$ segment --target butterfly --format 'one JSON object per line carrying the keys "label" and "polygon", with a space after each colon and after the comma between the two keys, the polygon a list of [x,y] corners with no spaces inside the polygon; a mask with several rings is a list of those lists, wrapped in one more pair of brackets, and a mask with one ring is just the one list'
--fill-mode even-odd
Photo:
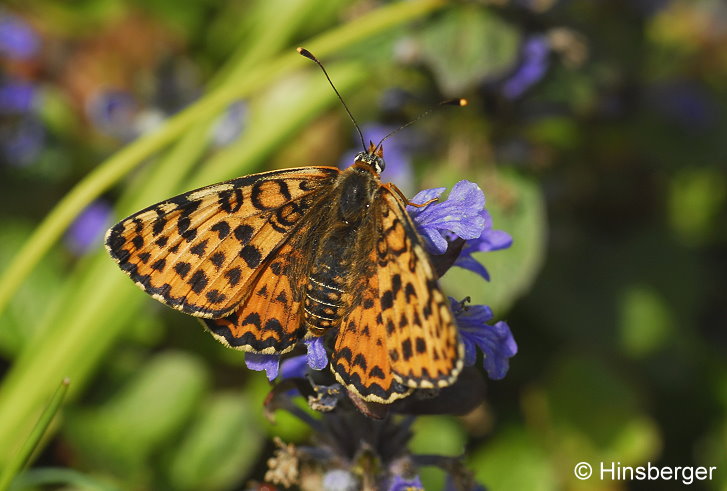
{"label": "butterfly", "polygon": [[408,202],[394,185],[381,183],[380,174],[385,166],[382,147],[371,144],[367,151],[357,154],[352,165],[344,170],[320,165],[264,172],[186,192],[133,214],[108,230],[105,241],[107,249],[120,268],[143,290],[162,303],[200,319],[214,337],[228,347],[261,354],[285,354],[307,337],[331,336],[331,368],[338,382],[367,402],[389,403],[409,395],[414,389],[446,387],[454,382],[463,366],[463,350],[448,299],[441,291],[429,256],[406,209]]}

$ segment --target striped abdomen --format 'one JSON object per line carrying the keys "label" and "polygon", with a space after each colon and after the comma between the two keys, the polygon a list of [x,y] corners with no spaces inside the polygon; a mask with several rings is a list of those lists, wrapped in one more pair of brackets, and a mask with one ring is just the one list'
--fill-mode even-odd
{"label": "striped abdomen", "polygon": [[330,211],[336,214],[335,221],[324,237],[316,255],[315,265],[309,275],[306,287],[303,314],[305,324],[312,334],[319,336],[323,335],[327,329],[338,327],[345,312],[344,297],[350,287],[350,271],[352,264],[352,254],[355,255],[360,238],[358,230],[367,214],[374,192],[379,187],[377,179],[370,169],[353,166],[342,174],[337,189],[341,194]]}
{"label": "striped abdomen", "polygon": [[320,336],[329,328],[337,326],[343,313],[344,305],[342,301],[345,285],[340,270],[324,263],[315,268],[309,277],[305,292],[304,309],[303,315],[305,324],[313,335]]}

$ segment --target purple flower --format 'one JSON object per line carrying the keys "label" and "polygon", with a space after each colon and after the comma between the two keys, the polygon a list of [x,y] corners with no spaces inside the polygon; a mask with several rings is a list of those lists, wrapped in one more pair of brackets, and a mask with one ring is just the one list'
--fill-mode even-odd
{"label": "purple flower", "polygon": [[15,165],[22,166],[32,163],[38,156],[45,140],[45,130],[40,120],[32,111],[35,99],[36,89],[32,84],[26,82],[9,80],[0,85],[0,115],[9,115],[8,122],[0,127],[0,160]]}
{"label": "purple flower", "polygon": [[11,114],[21,114],[29,112],[32,108],[33,103],[35,99],[36,89],[32,84],[25,82],[13,81],[9,81],[0,86],[0,113]]}
{"label": "purple flower", "polygon": [[639,13],[644,16],[652,16],[658,14],[660,11],[665,9],[669,4],[671,0],[636,0],[627,4]]}
{"label": "purple flower", "polygon": [[97,201],[92,203],[84,210],[79,215],[70,227],[66,235],[66,243],[69,249],[77,255],[81,255],[98,246],[101,244],[104,232],[112,222],[112,211],[110,206],[105,202],[101,201]]}
{"label": "purple flower", "polygon": [[313,370],[322,370],[328,366],[328,360],[322,337],[314,337],[304,340],[307,348],[307,363]]}
{"label": "purple flower", "polygon": [[38,37],[28,24],[19,17],[5,12],[0,12],[0,55],[13,59],[22,60],[30,58],[38,52],[40,44]]}
{"label": "purple flower", "polygon": [[521,59],[520,64],[510,76],[503,82],[502,91],[505,96],[510,99],[514,99],[520,96],[528,89],[542,78],[548,69],[550,48],[547,37],[542,35],[537,35],[526,39],[521,49]]}
{"label": "purple flower", "polygon": [[416,475],[410,478],[405,478],[395,474],[391,480],[388,487],[388,491],[424,491],[423,485],[421,482],[420,478]]}
{"label": "purple flower", "polygon": [[39,120],[33,116],[26,116],[17,121],[7,125],[0,126],[0,146],[1,160],[17,166],[24,166],[32,163],[38,156],[45,140],[45,131],[43,126]]}
{"label": "purple flower", "polygon": [[272,354],[261,354],[249,352],[245,354],[245,363],[248,369],[258,371],[265,371],[269,381],[272,381],[277,378],[279,370],[280,360],[280,355]]}
{"label": "purple flower", "polygon": [[486,487],[476,482],[472,483],[471,487],[462,488],[462,483],[456,483],[455,479],[449,474],[446,475],[444,491],[487,491]]}
{"label": "purple flower", "polygon": [[306,374],[308,364],[307,363],[307,355],[298,355],[300,356],[295,356],[284,359],[280,365],[280,374],[282,379],[300,378],[304,378]]}
{"label": "purple flower", "polygon": [[215,147],[224,147],[234,142],[241,134],[244,130],[248,115],[248,107],[245,101],[237,101],[229,106],[225,112],[219,117],[211,131],[211,136],[212,142]]}
{"label": "purple flower", "polygon": [[485,267],[471,255],[475,252],[487,252],[509,248],[512,244],[512,238],[507,232],[491,229],[491,220],[488,213],[486,219],[488,224],[481,234],[478,238],[467,241],[459,256],[454,263],[454,265],[471,271],[482,276],[486,280],[490,280],[489,274]]}
{"label": "purple flower", "polygon": [[486,324],[494,318],[492,311],[488,306],[482,305],[464,306],[462,302],[458,302],[450,298],[451,304],[465,349],[465,365],[470,366],[476,362],[477,347],[484,353],[484,367],[491,379],[496,380],[504,378],[509,368],[509,359],[517,353],[517,345],[506,322],[500,321],[492,325]]}
{"label": "purple flower", "polygon": [[649,95],[650,102],[659,113],[668,121],[692,132],[699,132],[713,127],[719,121],[719,114],[716,109],[717,104],[708,91],[698,83],[687,80],[676,80],[654,86]]}
{"label": "purple flower", "polygon": [[138,108],[133,96],[127,92],[119,90],[108,89],[97,92],[89,100],[86,106],[86,111],[89,119],[97,130],[110,136],[124,140],[130,140],[137,135],[134,126],[134,121]]}
{"label": "purple flower", "polygon": [[281,371],[283,378],[291,378],[304,377],[306,365],[315,370],[322,370],[328,366],[328,360],[322,338],[318,337],[305,339],[304,343],[307,349],[307,355],[302,355],[289,358],[283,361],[281,370],[280,368],[280,355],[272,354],[271,355],[265,354],[247,353],[245,357],[245,363],[249,369],[259,371],[266,371],[267,376],[270,381],[274,380]]}
{"label": "purple flower", "polygon": [[[433,254],[443,254],[447,250],[448,242],[444,235],[450,232],[466,240],[476,239],[481,236],[486,226],[488,215],[484,209],[485,199],[483,192],[476,184],[463,179],[454,186],[447,200],[434,202],[424,207],[407,206],[407,210],[417,226],[418,231],[422,237],[429,252]],[[440,196],[446,188],[435,188],[422,191],[413,197],[410,201],[417,204],[422,204]]]}

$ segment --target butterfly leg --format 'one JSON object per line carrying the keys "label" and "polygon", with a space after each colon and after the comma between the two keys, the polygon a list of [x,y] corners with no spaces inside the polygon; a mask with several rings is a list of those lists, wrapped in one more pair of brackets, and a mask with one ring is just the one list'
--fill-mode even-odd
{"label": "butterfly leg", "polygon": [[398,187],[392,183],[389,183],[382,185],[391,191],[396,193],[407,205],[413,206],[419,208],[425,207],[430,204],[439,200],[438,197],[433,198],[421,204],[414,203],[410,201],[406,197]]}

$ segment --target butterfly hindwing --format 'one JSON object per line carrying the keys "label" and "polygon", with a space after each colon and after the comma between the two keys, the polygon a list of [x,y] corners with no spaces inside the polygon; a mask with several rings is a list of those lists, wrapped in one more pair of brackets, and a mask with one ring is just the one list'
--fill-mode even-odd
{"label": "butterfly hindwing", "polygon": [[191,191],[149,207],[123,220],[107,232],[106,246],[111,255],[135,283],[156,299],[174,308],[199,317],[214,318],[223,317],[233,312],[246,294],[245,285],[258,269],[296,227],[320,196],[320,191],[327,189],[340,171],[331,167],[305,167],[269,172],[248,176]]}
{"label": "butterfly hindwing", "polygon": [[301,302],[300,293],[306,278],[300,275],[289,274],[293,263],[302,259],[300,250],[291,245],[295,242],[289,240],[279,248],[274,257],[269,258],[250,281],[246,296],[235,311],[229,316],[218,319],[202,319],[204,325],[218,341],[232,348],[259,353],[280,354],[287,352],[305,335],[306,330],[301,319]]}
{"label": "butterfly hindwing", "polygon": [[343,319],[337,335],[331,363],[331,368],[339,382],[364,399],[372,402],[389,403],[408,395],[412,391],[395,380],[384,329],[379,293],[379,279],[376,273],[359,279],[364,284],[359,300],[348,315]]}

